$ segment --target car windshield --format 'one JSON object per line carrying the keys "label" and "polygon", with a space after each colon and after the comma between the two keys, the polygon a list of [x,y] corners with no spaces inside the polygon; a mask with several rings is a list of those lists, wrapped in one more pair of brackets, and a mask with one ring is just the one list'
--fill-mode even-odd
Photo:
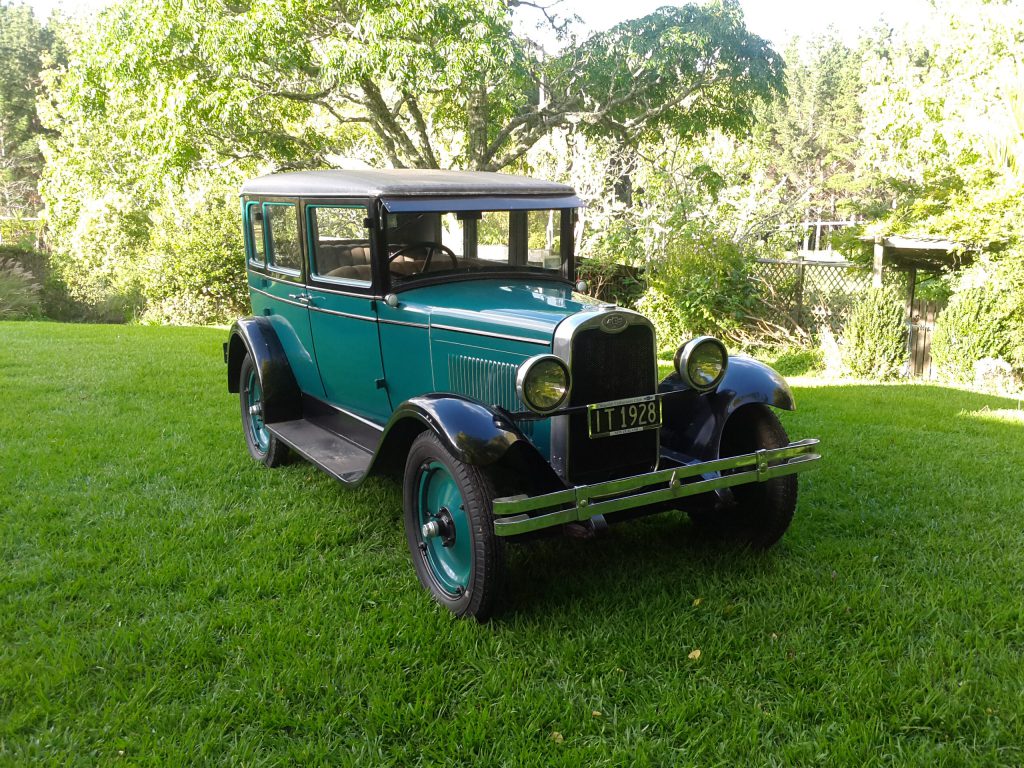
{"label": "car windshield", "polygon": [[571,244],[562,242],[561,234],[571,223],[572,209],[547,209],[539,210],[387,213],[386,230],[390,273],[397,283],[446,274],[454,275],[522,271],[563,275]]}

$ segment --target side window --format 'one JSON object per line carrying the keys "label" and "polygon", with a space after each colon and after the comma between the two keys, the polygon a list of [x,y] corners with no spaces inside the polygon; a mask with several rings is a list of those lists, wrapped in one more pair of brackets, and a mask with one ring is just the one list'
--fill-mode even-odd
{"label": "side window", "polygon": [[371,282],[371,264],[369,234],[365,225],[366,207],[318,206],[306,206],[312,259],[312,274],[325,281],[367,287]]}
{"label": "side window", "polygon": [[264,219],[268,232],[268,262],[271,268],[289,272],[298,273],[301,269],[301,252],[295,204],[285,203],[267,203],[263,205]]}
{"label": "side window", "polygon": [[248,202],[246,206],[248,260],[253,266],[265,267],[263,212],[261,204],[257,202]]}

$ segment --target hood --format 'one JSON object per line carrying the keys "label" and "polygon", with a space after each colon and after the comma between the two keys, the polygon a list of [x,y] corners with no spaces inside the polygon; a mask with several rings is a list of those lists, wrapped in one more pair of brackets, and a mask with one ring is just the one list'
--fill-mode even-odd
{"label": "hood", "polygon": [[441,326],[497,334],[523,337],[550,343],[556,326],[569,315],[601,306],[602,302],[573,290],[571,286],[553,281],[530,281],[500,279],[469,280],[429,285],[401,292],[401,302],[407,307],[429,317],[430,327]]}

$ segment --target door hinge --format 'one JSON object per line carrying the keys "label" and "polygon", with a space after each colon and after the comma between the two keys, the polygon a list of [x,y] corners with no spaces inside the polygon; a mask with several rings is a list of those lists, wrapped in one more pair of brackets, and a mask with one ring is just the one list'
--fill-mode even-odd
{"label": "door hinge", "polygon": [[386,389],[386,380],[383,378],[379,378],[375,380],[375,384],[377,389]]}

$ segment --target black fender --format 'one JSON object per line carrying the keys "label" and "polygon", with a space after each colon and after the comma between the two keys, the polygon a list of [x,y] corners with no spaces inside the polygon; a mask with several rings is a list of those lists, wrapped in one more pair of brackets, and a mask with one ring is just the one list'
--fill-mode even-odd
{"label": "black fender", "polygon": [[231,327],[225,355],[228,368],[228,392],[238,393],[240,371],[246,352],[253,358],[263,395],[264,420],[269,423],[301,418],[302,414],[301,393],[282,345],[269,320],[263,317],[247,317],[236,321]]}
{"label": "black fender", "polygon": [[795,410],[795,401],[787,381],[769,366],[746,356],[730,357],[725,378],[714,391],[702,394],[689,388],[675,372],[659,383],[658,393],[669,395],[663,399],[663,415],[662,444],[666,447],[701,460],[711,460],[718,457],[722,433],[729,418],[739,408],[752,404],[762,404],[785,410]]}
{"label": "black fender", "polygon": [[[398,406],[389,421],[379,442],[372,469],[376,473],[401,474],[409,448],[416,436],[428,429],[434,432],[453,456],[466,463],[492,469],[496,476],[503,476],[515,493],[537,489],[554,490],[563,487],[547,461],[507,414],[471,398],[455,394],[428,394],[409,399]],[[503,487],[506,483],[499,477],[495,483]]]}
{"label": "black fender", "polygon": [[430,429],[438,436],[450,453],[464,463],[483,466],[499,461],[514,444],[527,439],[513,422],[499,412],[473,399],[453,394],[427,394],[406,400],[395,409],[382,435],[377,452],[379,460],[385,460],[385,456],[394,450],[396,443],[405,443],[425,429]]}

